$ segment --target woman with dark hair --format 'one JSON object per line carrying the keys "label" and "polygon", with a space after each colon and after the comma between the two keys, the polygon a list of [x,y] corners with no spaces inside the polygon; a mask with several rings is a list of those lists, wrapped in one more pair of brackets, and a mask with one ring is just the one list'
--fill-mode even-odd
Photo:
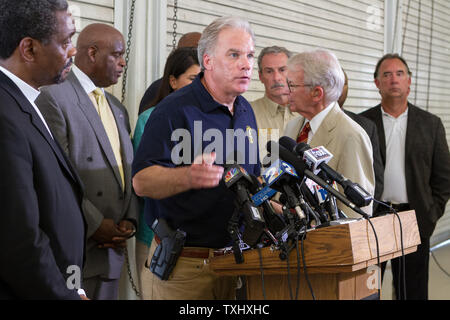
{"label": "woman with dark hair", "polygon": [[[144,110],[139,116],[137,122],[134,133],[133,142],[135,153],[138,148],[146,123],[155,107],[158,103],[171,93],[191,83],[200,71],[197,53],[197,49],[192,47],[179,48],[172,52],[167,59],[162,80],[161,86],[156,97]],[[145,222],[143,209],[140,213],[140,221],[136,235],[136,255],[137,271],[140,283],[142,299],[146,298],[146,289],[145,284],[149,283],[146,279],[151,271],[144,265],[147,258],[150,245],[153,238],[153,232]]]}

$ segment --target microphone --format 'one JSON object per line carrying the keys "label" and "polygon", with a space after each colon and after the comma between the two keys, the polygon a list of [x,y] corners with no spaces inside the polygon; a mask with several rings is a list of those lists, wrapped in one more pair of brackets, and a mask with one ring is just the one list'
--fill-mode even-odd
{"label": "microphone", "polygon": [[[339,214],[339,210],[337,206],[336,199],[334,196],[328,195],[327,191],[320,186],[316,184],[314,186],[315,193],[318,200],[321,205],[323,202],[330,216],[331,220],[338,220],[340,219]],[[333,182],[332,186],[336,189],[337,187],[335,182],[333,180]]]}
{"label": "microphone", "polygon": [[265,222],[258,209],[251,200],[249,189],[252,188],[253,182],[250,176],[244,168],[237,164],[233,164],[231,165],[225,165],[225,170],[223,176],[223,180],[227,188],[234,192],[237,197],[236,200],[236,207],[241,209],[243,213],[245,225],[244,235],[243,233],[244,242],[251,246],[253,246],[257,244],[263,232]]}
{"label": "microphone", "polygon": [[281,160],[277,159],[269,168],[264,171],[263,178],[267,186],[285,194],[287,198],[288,205],[295,210],[300,220],[306,220],[305,212],[301,209],[299,200],[294,191],[296,189],[298,189],[297,180],[298,180],[298,176],[293,167],[287,163]]}
{"label": "microphone", "polygon": [[[320,204],[321,202],[317,200],[315,196],[313,193],[309,188],[306,183],[302,183],[300,187],[302,193],[305,199],[313,208],[318,215],[320,220],[320,223],[327,222],[328,218],[325,213],[324,210]],[[317,184],[314,185],[318,186]]]}
{"label": "microphone", "polygon": [[298,157],[287,149],[293,150],[296,144],[295,140],[285,136],[280,138],[280,143],[287,145],[288,149],[284,146],[277,143],[273,141],[269,141],[266,147],[269,153],[272,150],[278,150],[279,156],[282,160],[290,163],[298,173],[302,174],[318,184],[333,195],[339,200],[354,211],[364,217],[368,219],[370,217],[352,202],[340,193],[333,188],[328,185],[325,181],[316,175],[313,174],[310,170],[306,168],[306,164]]}
{"label": "microphone", "polygon": [[251,191],[253,193],[252,200],[255,206],[262,206],[263,210],[263,216],[267,226],[271,232],[275,234],[277,232],[281,230],[285,227],[285,224],[281,217],[276,213],[271,204],[269,200],[276,192],[276,191],[268,186],[262,186],[258,179],[254,175],[250,175],[253,181],[253,187]]}
{"label": "microphone", "polygon": [[322,146],[311,148],[307,143],[299,143],[294,147],[293,151],[300,156],[302,156],[308,166],[317,174],[319,169],[320,170],[325,173],[328,178],[335,181],[343,187],[346,196],[359,207],[363,207],[368,205],[372,202],[373,197],[357,183],[355,183],[345,177],[326,164],[333,156],[327,149]]}
{"label": "microphone", "polygon": [[[299,179],[303,179],[305,170],[307,170],[307,167],[304,162],[293,153],[284,146],[279,144],[274,141],[269,141],[266,146],[267,151],[272,154],[278,153],[279,158],[290,164],[295,170],[297,174]],[[281,137],[280,140],[281,142]]]}

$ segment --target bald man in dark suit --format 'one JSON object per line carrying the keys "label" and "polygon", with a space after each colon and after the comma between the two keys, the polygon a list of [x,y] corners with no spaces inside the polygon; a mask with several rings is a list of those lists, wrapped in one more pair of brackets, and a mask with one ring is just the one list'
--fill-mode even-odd
{"label": "bald man in dark suit", "polygon": [[117,82],[125,65],[123,57],[125,50],[125,44],[122,34],[112,26],[97,23],[89,25],[81,31],[77,43],[77,53],[75,57],[75,64],[63,83],[42,88],[42,93],[36,103],[63,149],[78,171],[86,189],[83,209],[87,224],[86,263],[83,274],[85,289],[89,297],[97,300],[118,299],[118,291],[119,281],[125,257],[126,240],[133,235],[137,225],[138,202],[131,185],[131,166],[133,155],[133,150],[130,138],[130,126],[126,109],[115,97],[102,89]]}

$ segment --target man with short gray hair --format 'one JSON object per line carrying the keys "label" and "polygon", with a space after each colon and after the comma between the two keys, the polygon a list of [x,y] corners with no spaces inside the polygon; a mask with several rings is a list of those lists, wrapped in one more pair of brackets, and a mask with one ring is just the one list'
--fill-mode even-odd
{"label": "man with short gray hair", "polygon": [[[145,221],[150,227],[157,218],[159,224],[164,218],[169,228],[186,232],[184,247],[167,281],[153,274],[151,294],[144,299],[185,299],[190,300],[235,299],[236,277],[220,277],[211,270],[208,259],[219,253],[217,249],[232,245],[227,226],[234,212],[234,194],[227,189],[222,178],[227,157],[240,153],[245,157],[239,164],[249,173],[259,177],[260,165],[257,159],[256,123],[250,103],[241,95],[248,89],[254,62],[254,35],[247,20],[231,17],[217,18],[204,31],[198,44],[199,60],[202,70],[192,83],[176,91],[161,101],[149,119],[133,163],[133,185],[138,195],[145,197]],[[157,248],[161,248],[166,242],[162,233],[157,232],[151,245],[147,265],[148,267]],[[187,143],[188,148],[182,150],[183,158],[181,163],[172,155],[181,143],[172,133],[183,132],[182,143]],[[228,138],[230,131],[248,133],[242,149]],[[212,131],[214,134],[214,152],[210,149]]]}
{"label": "man with short gray hair", "polygon": [[266,145],[268,141],[272,140],[277,141],[283,132],[288,121],[298,116],[298,113],[289,110],[288,105],[289,92],[286,81],[287,67],[287,61],[292,55],[290,51],[283,47],[275,46],[263,48],[258,57],[258,70],[259,78],[265,88],[265,93],[263,97],[252,102],[251,103],[256,119],[258,127],[258,135],[260,162],[264,164],[264,158],[267,154]]}
{"label": "man with short gray hair", "polygon": [[[287,124],[284,134],[300,142],[308,143],[312,147],[323,146],[332,153],[333,157],[328,164],[332,168],[354,182],[358,183],[373,196],[375,181],[373,167],[372,146],[369,138],[364,130],[341,110],[337,102],[342,92],[345,80],[344,74],[336,56],[328,50],[320,49],[314,51],[301,53],[291,58],[288,62],[288,72],[287,76],[290,93],[289,97],[290,109],[301,114]],[[361,217],[352,210],[339,202],[338,206],[348,217]],[[368,215],[372,215],[372,204],[361,209]],[[343,188],[339,186],[341,193]]]}

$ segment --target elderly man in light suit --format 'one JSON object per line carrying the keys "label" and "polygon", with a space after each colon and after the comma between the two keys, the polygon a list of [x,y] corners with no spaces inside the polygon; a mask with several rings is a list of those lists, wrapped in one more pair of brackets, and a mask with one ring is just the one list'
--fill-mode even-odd
{"label": "elderly man in light suit", "polygon": [[[334,155],[328,165],[349,179],[360,184],[368,192],[373,195],[375,182],[373,167],[372,146],[369,138],[364,130],[341,110],[337,102],[342,92],[345,79],[342,69],[335,55],[327,50],[320,49],[314,51],[301,53],[289,59],[287,76],[290,93],[289,99],[291,111],[298,112],[301,116],[293,119],[287,124],[284,134],[300,142],[308,143],[311,147],[318,146],[323,146]],[[360,217],[357,213],[339,202],[338,206],[348,217]],[[372,205],[362,208],[365,213],[372,215]]]}
{"label": "elderly man in light suit", "polygon": [[128,238],[135,233],[137,214],[137,199],[132,189],[131,178],[131,167],[133,152],[130,136],[130,127],[126,109],[116,98],[102,89],[116,83],[122,72],[125,63],[123,56],[125,49],[123,36],[119,31],[110,26],[102,24],[93,24],[86,27],[79,35],[75,60],[75,64],[64,83],[42,88],[42,93],[36,103],[49,125],[55,138],[61,145],[78,171],[86,189],[83,205],[83,209],[88,226],[87,235],[86,264],[83,273],[83,282],[89,297],[96,299],[118,299],[118,285],[124,259],[124,248]]}

